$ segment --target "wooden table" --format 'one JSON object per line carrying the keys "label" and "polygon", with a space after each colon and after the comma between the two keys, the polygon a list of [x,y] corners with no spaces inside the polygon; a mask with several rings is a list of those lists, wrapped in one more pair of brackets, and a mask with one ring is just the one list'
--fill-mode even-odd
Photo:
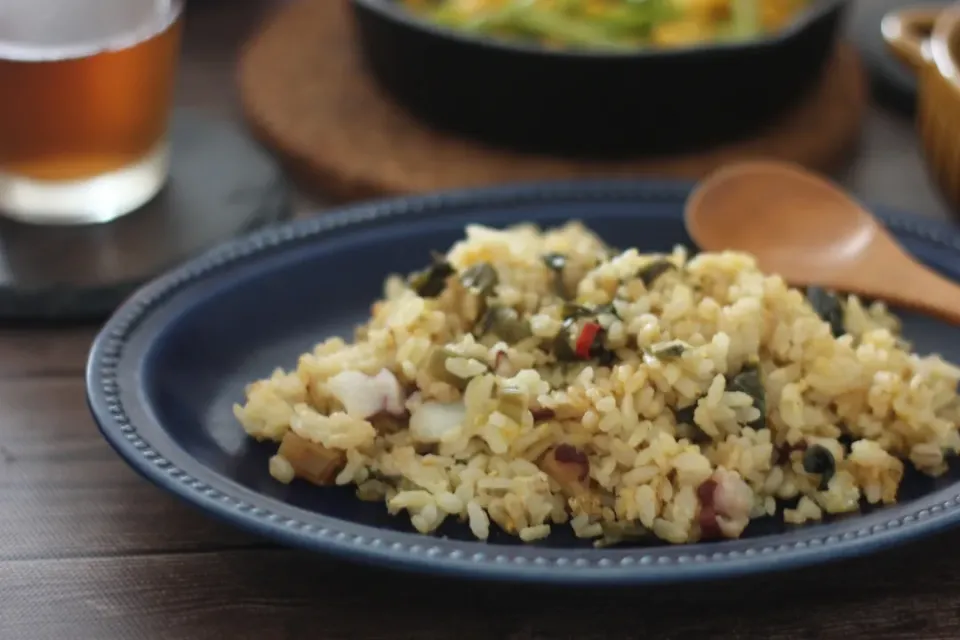
{"label": "wooden table", "polygon": [[[0,328],[0,640],[100,640],[142,638],[270,639],[275,638],[511,638],[783,638],[960,638],[960,531],[873,557],[781,575],[659,590],[565,591],[459,583],[370,570],[279,547],[237,532],[184,505],[136,476],[103,442],[85,407],[82,368],[96,327]],[[179,101],[230,117],[238,116],[232,88],[234,57],[243,38],[276,0],[190,0]],[[945,218],[948,211],[930,186],[919,159],[911,121],[878,108],[871,112],[860,157],[843,180],[864,199],[904,207],[930,217]]]}

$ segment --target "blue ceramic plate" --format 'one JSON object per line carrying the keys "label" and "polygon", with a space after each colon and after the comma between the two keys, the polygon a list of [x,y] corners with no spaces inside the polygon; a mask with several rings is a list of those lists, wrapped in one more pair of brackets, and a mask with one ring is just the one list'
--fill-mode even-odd
{"label": "blue ceramic plate", "polygon": [[[268,476],[267,461],[273,447],[250,441],[230,412],[247,382],[266,375],[277,365],[292,366],[299,354],[330,334],[350,336],[354,325],[365,318],[386,274],[420,268],[431,250],[445,249],[461,236],[467,221],[499,226],[526,220],[549,226],[577,217],[617,246],[635,246],[644,251],[663,251],[678,243],[691,244],[680,217],[689,184],[593,181],[459,192],[367,204],[273,229],[227,244],[150,283],[124,304],[102,330],[89,356],[87,379],[90,406],[106,439],[133,468],[162,488],[228,522],[276,541],[372,563],[467,577],[555,583],[650,583],[722,577],[816,563],[874,551],[939,530],[960,520],[960,470],[935,480],[912,474],[905,479],[897,505],[813,525],[791,527],[771,519],[754,523],[740,540],[691,545],[595,549],[558,527],[549,541],[530,546],[501,535],[486,543],[471,540],[464,526],[451,522],[433,537],[415,534],[405,516],[390,517],[382,505],[358,502],[349,488],[319,488],[300,482],[285,487]],[[960,233],[940,224],[881,211],[883,219],[912,253],[942,273],[960,280]],[[960,362],[960,330],[927,317],[905,314],[905,332],[921,352],[936,350]]]}

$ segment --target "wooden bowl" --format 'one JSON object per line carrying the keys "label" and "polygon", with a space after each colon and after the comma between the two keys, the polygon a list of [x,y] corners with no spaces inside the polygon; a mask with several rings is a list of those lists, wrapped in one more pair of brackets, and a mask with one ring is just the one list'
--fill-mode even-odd
{"label": "wooden bowl", "polygon": [[919,83],[917,113],[917,123],[928,167],[944,195],[955,209],[960,210],[960,3],[946,7],[913,7],[888,14],[884,17],[881,27],[884,39],[892,52],[917,74]]}

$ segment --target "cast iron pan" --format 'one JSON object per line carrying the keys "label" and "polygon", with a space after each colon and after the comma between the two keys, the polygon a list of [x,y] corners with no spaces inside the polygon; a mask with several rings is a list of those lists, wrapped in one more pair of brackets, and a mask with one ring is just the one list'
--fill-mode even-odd
{"label": "cast iron pan", "polygon": [[814,0],[810,9],[780,34],[740,44],[712,44],[669,50],[618,53],[558,50],[471,36],[438,27],[411,14],[394,0],[351,0],[360,46],[370,72],[390,96],[422,120],[442,129],[477,138],[488,143],[526,150],[577,155],[608,155],[680,151],[730,140],[762,127],[796,102],[818,77],[832,51],[847,4],[846,0]]}

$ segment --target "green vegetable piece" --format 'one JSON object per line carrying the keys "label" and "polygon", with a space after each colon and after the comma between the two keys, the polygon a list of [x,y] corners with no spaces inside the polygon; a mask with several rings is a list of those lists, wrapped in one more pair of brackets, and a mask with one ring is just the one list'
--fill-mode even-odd
{"label": "green vegetable piece", "polygon": [[591,17],[592,21],[606,29],[610,37],[641,44],[648,41],[654,27],[661,23],[670,21],[683,17],[683,9],[679,8],[674,0],[626,0],[616,5],[610,6],[602,13]]}
{"label": "green vegetable piece", "polygon": [[[625,0],[607,3],[598,11],[584,0],[559,0],[549,3],[542,3],[535,0],[511,0],[490,6],[440,0],[420,9],[435,23],[471,33],[514,38],[547,44],[601,50],[630,50],[648,43],[653,28],[657,25],[683,16],[683,11],[674,0]],[[731,32],[732,26],[724,25]]]}
{"label": "green vegetable piece", "polygon": [[761,372],[757,364],[747,364],[739,373],[729,380],[726,389],[728,391],[745,393],[753,398],[753,405],[760,411],[760,416],[748,425],[756,429],[766,428],[766,402]]}
{"label": "green vegetable piece", "polygon": [[731,18],[729,35],[735,40],[745,40],[755,38],[762,33],[762,26],[760,16],[760,5],[759,0],[732,0],[731,7]]}
{"label": "green vegetable piece", "polygon": [[440,25],[470,32],[484,33],[495,31],[504,25],[510,18],[511,14],[520,8],[511,3],[501,10],[479,12],[466,10],[459,4],[455,2],[440,2],[429,15],[432,20]]}
{"label": "green vegetable piece", "polygon": [[570,323],[578,318],[589,317],[595,313],[589,309],[589,308],[569,302],[565,302],[562,308],[562,313],[565,323]]}
{"label": "green vegetable piece", "polygon": [[806,296],[812,308],[823,321],[827,322],[834,337],[840,337],[846,333],[844,322],[844,311],[840,298],[831,292],[819,287],[811,286],[806,289]]}
{"label": "green vegetable piece", "polygon": [[604,346],[604,338],[606,334],[606,330],[601,327],[598,332],[590,348],[589,353],[590,358],[597,360],[598,365],[608,367],[613,365],[616,360],[616,354]]}
{"label": "green vegetable piece", "polygon": [[607,314],[612,315],[618,319],[622,319],[613,303],[605,303],[607,304],[598,305],[593,311],[594,314],[599,315]]}
{"label": "green vegetable piece", "polygon": [[665,259],[656,260],[645,266],[638,271],[637,277],[641,279],[647,289],[651,288],[658,278],[669,271],[676,269],[676,265]]}
{"label": "green vegetable piece", "polygon": [[830,481],[836,473],[836,462],[832,453],[827,449],[820,445],[814,445],[807,448],[803,456],[803,467],[805,472],[811,474],[818,474],[821,476],[818,489],[822,491],[826,490]]}
{"label": "green vegetable piece", "polygon": [[528,322],[519,318],[518,314],[514,309],[497,305],[490,305],[484,313],[478,324],[478,337],[490,332],[509,344],[514,344],[531,336],[532,332]]}
{"label": "green vegetable piece", "polygon": [[594,546],[599,548],[611,546],[627,542],[635,542],[644,540],[650,537],[651,532],[638,522],[621,522],[606,522],[601,524],[603,534],[602,538],[595,542]]}
{"label": "green vegetable piece", "polygon": [[596,306],[595,308],[591,308],[575,304],[570,302],[565,302],[562,309],[562,315],[568,327],[574,321],[581,318],[592,317],[594,318],[600,315],[609,314],[621,319],[613,303],[609,303]]}
{"label": "green vegetable piece", "polygon": [[[571,362],[584,360],[576,353],[575,342],[571,329],[576,327],[576,320],[585,317],[594,318],[598,311],[572,304],[565,304],[564,309],[565,318],[560,330],[553,340],[551,346],[554,354],[559,362]],[[600,366],[611,366],[616,360],[616,354],[605,347],[603,343],[606,330],[600,327],[589,348],[588,357],[596,360]],[[578,331],[575,335],[580,335]]]}
{"label": "green vegetable piece", "polygon": [[453,268],[442,255],[433,253],[433,262],[427,269],[412,274],[409,279],[409,284],[419,296],[427,298],[435,298],[442,293],[446,285],[447,278],[455,272]]}
{"label": "green vegetable piece", "polygon": [[554,40],[568,45],[601,49],[621,49],[630,45],[619,40],[602,25],[585,21],[574,16],[569,16],[560,11],[555,11],[527,2],[521,10],[516,10],[504,17],[503,25],[527,33],[540,40]]}
{"label": "green vegetable piece", "polygon": [[474,293],[484,296],[490,296],[499,282],[499,277],[495,268],[488,263],[478,263],[465,270],[460,276],[461,281],[464,286]]}
{"label": "green vegetable piece", "polygon": [[686,425],[688,428],[688,438],[695,444],[704,444],[711,440],[710,436],[703,431],[694,421],[695,411],[698,403],[695,402],[689,406],[673,409],[676,425]]}
{"label": "green vegetable piece", "polygon": [[680,340],[672,340],[655,344],[650,347],[650,354],[662,360],[668,360],[678,358],[689,348],[688,344]]}
{"label": "green vegetable piece", "polygon": [[554,338],[551,344],[553,355],[561,362],[570,362],[579,360],[571,343],[571,339],[569,329],[574,323],[574,319],[569,319]]}
{"label": "green vegetable piece", "polygon": [[520,425],[526,412],[528,400],[527,394],[515,386],[507,385],[499,388],[498,409],[501,413],[516,423]]}
{"label": "green vegetable piece", "polygon": [[554,287],[556,295],[564,299],[568,297],[564,280],[564,270],[567,265],[567,257],[559,253],[547,253],[542,256],[543,262],[547,268],[554,272]]}
{"label": "green vegetable piece", "polygon": [[476,338],[479,338],[492,331],[494,322],[496,317],[496,310],[498,305],[486,306],[473,328],[473,333]]}
{"label": "green vegetable piece", "polygon": [[385,495],[385,485],[380,482],[365,482],[358,487],[356,491],[357,498],[362,501],[371,502],[378,502],[383,500]]}
{"label": "green vegetable piece", "polygon": [[446,367],[446,363],[449,358],[463,356],[444,348],[434,348],[430,354],[427,363],[427,370],[431,376],[456,388],[462,392],[470,382],[451,373]]}
{"label": "green vegetable piece", "polygon": [[567,264],[567,257],[563,254],[554,252],[545,254],[542,257],[544,264],[550,269],[555,272],[559,271],[562,272],[565,268]]}
{"label": "green vegetable piece", "polygon": [[697,405],[696,402],[686,407],[674,409],[674,413],[675,419],[678,424],[685,424],[695,426],[694,416]]}

